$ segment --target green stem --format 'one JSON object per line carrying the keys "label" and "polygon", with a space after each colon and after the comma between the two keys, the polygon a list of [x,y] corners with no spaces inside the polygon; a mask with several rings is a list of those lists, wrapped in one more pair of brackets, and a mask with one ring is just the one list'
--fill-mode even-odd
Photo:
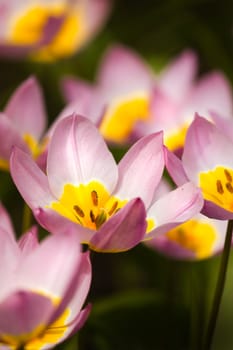
{"label": "green stem", "polygon": [[23,213],[22,232],[23,233],[25,232],[30,228],[31,224],[32,215],[31,210],[27,205],[25,202],[24,206]]}
{"label": "green stem", "polygon": [[220,266],[217,283],[214,296],[209,322],[207,329],[206,337],[204,346],[203,350],[210,350],[211,348],[212,343],[218,315],[225,284],[227,269],[229,258],[231,246],[232,238],[233,224],[233,220],[229,220],[228,222],[225,241],[224,248],[221,259]]}

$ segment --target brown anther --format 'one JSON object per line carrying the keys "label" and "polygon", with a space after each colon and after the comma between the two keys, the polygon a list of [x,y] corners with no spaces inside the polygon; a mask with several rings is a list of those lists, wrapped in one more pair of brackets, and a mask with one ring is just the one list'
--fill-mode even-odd
{"label": "brown anther", "polygon": [[82,219],[85,215],[83,211],[78,205],[74,205],[73,208],[79,217],[80,216]]}
{"label": "brown anther", "polygon": [[230,193],[233,193],[233,187],[231,183],[229,182],[227,183],[225,184],[227,185],[225,185],[227,189]]}
{"label": "brown anther", "polygon": [[90,212],[90,218],[93,223],[94,223],[96,219],[94,214],[92,210]]}
{"label": "brown anther", "polygon": [[223,194],[224,192],[224,190],[222,184],[220,180],[217,180],[216,183],[218,193]]}
{"label": "brown anther", "polygon": [[98,195],[96,191],[94,189],[91,193],[92,203],[93,201],[94,206],[98,206]]}
{"label": "brown anther", "polygon": [[118,201],[115,201],[112,206],[108,213],[110,217],[112,215],[117,208],[118,204]]}
{"label": "brown anther", "polygon": [[100,213],[96,218],[95,221],[96,227],[97,229],[106,221],[107,217],[106,213],[104,209],[102,209]]}
{"label": "brown anther", "polygon": [[226,178],[228,182],[232,182],[232,180],[233,180],[231,175],[229,171],[226,169],[224,169],[224,171]]}

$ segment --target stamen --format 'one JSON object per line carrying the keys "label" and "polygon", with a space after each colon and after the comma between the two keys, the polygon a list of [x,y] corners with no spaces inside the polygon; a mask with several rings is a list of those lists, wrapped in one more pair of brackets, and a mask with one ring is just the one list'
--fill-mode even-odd
{"label": "stamen", "polygon": [[225,184],[227,185],[225,185],[227,189],[230,193],[233,193],[233,187],[231,183],[229,182],[227,183]]}
{"label": "stamen", "polygon": [[229,171],[226,169],[224,169],[224,171],[226,178],[228,182],[232,182],[232,180],[233,180],[231,175]]}
{"label": "stamen", "polygon": [[98,195],[96,191],[94,189],[91,193],[92,203],[93,201],[94,206],[98,206]]}
{"label": "stamen", "polygon": [[92,210],[90,212],[90,218],[93,223],[94,223],[96,219],[94,214]]}
{"label": "stamen", "polygon": [[100,214],[96,217],[95,222],[97,230],[105,221],[106,221],[107,217],[106,213],[104,209],[101,209],[101,210]]}
{"label": "stamen", "polygon": [[218,193],[223,194],[224,192],[224,190],[222,184],[220,180],[217,180],[216,183]]}
{"label": "stamen", "polygon": [[113,214],[116,209],[118,205],[118,201],[115,201],[111,209],[110,209],[108,213],[110,217],[112,214]]}
{"label": "stamen", "polygon": [[78,215],[79,215],[82,219],[85,215],[83,211],[78,205],[74,205],[73,208]]}

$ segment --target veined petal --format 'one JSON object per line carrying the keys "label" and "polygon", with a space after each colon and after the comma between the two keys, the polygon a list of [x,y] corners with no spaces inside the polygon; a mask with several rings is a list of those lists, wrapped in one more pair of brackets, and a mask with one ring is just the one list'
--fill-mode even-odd
{"label": "veined petal", "polygon": [[80,116],[75,115],[66,118],[61,121],[55,130],[49,147],[48,156],[48,166],[47,170],[50,186],[54,194],[59,198],[63,192],[63,188],[65,184],[74,184],[72,185],[86,184],[92,180],[96,180],[104,184],[105,188],[111,193],[115,186],[118,175],[118,169],[113,157],[95,126],[85,118]]}
{"label": "veined petal", "polygon": [[145,239],[149,239],[157,234],[161,234],[166,232],[177,225],[190,219],[195,215],[201,211],[204,201],[200,189],[195,186],[190,182],[168,193],[154,203],[148,211],[147,214],[148,219],[152,218],[155,223],[155,228],[145,236]]}
{"label": "veined petal", "polygon": [[159,86],[164,93],[177,102],[182,102],[184,97],[188,94],[193,82],[197,72],[197,57],[195,53],[191,50],[187,50],[183,52],[170,63],[161,74],[159,82]]}
{"label": "veined petal", "polygon": [[11,97],[6,106],[4,112],[7,116],[14,124],[16,128],[23,137],[26,134],[30,134],[38,141],[45,129],[46,125],[46,115],[44,103],[41,89],[35,77],[30,77],[19,86]]}
{"label": "veined petal", "polygon": [[182,159],[185,171],[188,177],[198,185],[199,179],[199,173],[208,171],[214,169],[218,166],[223,166],[233,169],[233,160],[232,156],[233,148],[233,143],[223,134],[222,134],[214,124],[201,117],[197,116],[191,125],[188,130]]}
{"label": "veined petal", "polygon": [[160,133],[152,134],[141,139],[135,144],[134,144],[122,159],[119,164],[119,178],[116,190],[114,192],[114,196],[124,199],[129,199],[139,197],[142,199],[147,208],[150,204],[163,173],[165,160],[164,161],[163,140],[163,135],[161,131]]}
{"label": "veined petal", "polygon": [[19,149],[14,148],[10,161],[11,174],[17,188],[26,202],[33,210],[39,207],[44,207],[50,204],[50,202],[54,200],[49,189],[47,178],[46,176],[29,155]]}
{"label": "veined petal", "polygon": [[106,252],[116,252],[125,251],[137,245],[142,239],[145,233],[146,228],[146,224],[145,217],[146,217],[145,208],[143,202],[139,199],[133,199],[128,203],[117,213],[108,220],[95,234],[91,240],[89,245],[91,249],[95,251]]}

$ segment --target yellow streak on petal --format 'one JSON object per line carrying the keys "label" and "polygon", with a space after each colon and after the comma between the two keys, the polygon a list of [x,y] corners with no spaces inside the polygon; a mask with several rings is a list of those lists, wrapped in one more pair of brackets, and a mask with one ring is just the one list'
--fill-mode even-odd
{"label": "yellow streak on petal", "polygon": [[170,151],[174,151],[184,147],[185,140],[188,127],[187,123],[178,129],[172,132],[169,132],[166,136],[166,132],[165,135],[165,140],[164,142]]}
{"label": "yellow streak on petal", "polygon": [[102,135],[108,140],[118,143],[123,143],[127,141],[131,134],[134,128],[135,124],[139,121],[143,121],[149,119],[149,98],[145,94],[136,96],[128,97],[118,102],[113,103],[107,110],[103,118],[100,128]]}
{"label": "yellow streak on petal", "polygon": [[147,220],[147,228],[146,233],[148,233],[154,229],[156,225],[155,226],[155,222],[154,219],[150,218],[147,218],[146,222]]}
{"label": "yellow streak on petal", "polygon": [[214,227],[209,223],[196,220],[190,220],[185,223],[169,231],[166,235],[170,240],[175,242],[182,247],[195,253],[197,258],[204,258],[210,256],[213,250],[214,244],[217,238],[217,233]]}
{"label": "yellow streak on petal", "polygon": [[199,178],[199,185],[202,191],[204,198],[205,199],[214,203],[224,209],[233,212],[233,170],[225,167],[219,166],[212,170],[205,172],[200,173]]}

